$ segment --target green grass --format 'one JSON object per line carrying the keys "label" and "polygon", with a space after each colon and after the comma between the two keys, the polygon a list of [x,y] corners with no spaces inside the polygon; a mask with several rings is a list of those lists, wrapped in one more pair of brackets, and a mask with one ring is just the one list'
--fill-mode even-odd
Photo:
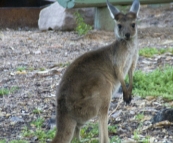
{"label": "green grass", "polygon": [[134,83],[133,94],[135,95],[139,95],[143,97],[150,96],[160,96],[168,100],[173,100],[173,67],[167,66],[167,67],[154,70],[153,72],[145,73],[141,71],[136,71],[134,74]]}
{"label": "green grass", "polygon": [[150,143],[150,138],[151,137],[147,136],[143,139],[142,139],[141,143]]}
{"label": "green grass", "polygon": [[2,139],[4,140],[0,140],[0,143],[6,143],[6,140]]}
{"label": "green grass", "polygon": [[[28,141],[29,139],[34,137],[37,138],[39,143],[45,143],[49,140],[52,140],[55,135],[56,129],[52,129],[48,131],[45,130],[42,126],[44,122],[45,121],[41,118],[36,119],[38,120],[33,121],[30,123],[31,127],[31,129],[28,127],[23,127],[22,131],[20,137],[21,135],[21,140],[13,140],[9,143],[28,143]],[[96,123],[88,123],[82,128],[80,133],[81,139],[83,142],[88,143],[98,143],[99,141],[99,131],[98,124]],[[110,135],[111,133],[110,142],[111,143],[121,143],[121,141],[119,137],[112,135],[116,133],[116,126],[108,126],[109,134]],[[77,140],[75,139],[71,142],[74,143],[81,143]],[[0,140],[0,143],[5,143],[5,140]]]}
{"label": "green grass", "polygon": [[22,66],[20,66],[15,69],[20,72],[27,70],[26,69],[26,67]]}
{"label": "green grass", "polygon": [[45,71],[45,68],[40,68],[40,71]]}
{"label": "green grass", "polygon": [[[85,141],[85,143],[97,143],[99,142],[98,138],[99,140],[99,128],[97,123],[90,123],[86,125],[81,129],[80,135],[81,137],[82,142],[83,141]],[[108,126],[109,136],[111,133],[112,137],[110,139],[110,143],[117,142],[115,143],[119,143],[122,141],[119,138],[119,137],[112,135],[116,133],[117,129],[116,128],[118,127],[114,126]],[[79,141],[75,140],[73,140],[72,143],[79,143]]]}
{"label": "green grass", "polygon": [[[57,129],[52,129],[48,131],[45,130],[42,126],[44,122],[45,121],[41,118],[39,118],[36,120],[31,122],[30,124],[32,128],[27,127],[23,127],[21,134],[21,139],[19,140],[12,140],[8,143],[29,143],[29,140],[32,138],[36,138],[38,143],[47,143],[48,139],[50,141],[54,138],[56,130]],[[80,133],[81,139],[82,142],[87,143],[98,143],[99,141],[99,131],[98,124],[96,123],[88,123],[82,128]],[[115,136],[116,130],[117,132],[117,127],[115,126],[108,126],[108,128],[110,139],[110,143],[121,143],[121,139],[117,136]],[[146,137],[141,140],[139,134],[136,129],[136,131],[134,131],[134,138],[136,141],[140,141],[142,143],[149,143],[148,140],[150,138]],[[73,140],[72,143],[81,143],[77,140]],[[0,140],[0,143],[6,143],[6,140]]]}
{"label": "green grass", "polygon": [[66,67],[70,65],[70,62],[65,62],[67,63],[61,63],[56,66],[62,67]]}
{"label": "green grass", "polygon": [[144,119],[144,114],[142,113],[138,114],[135,116],[135,119],[138,121],[142,121],[140,120]]}
{"label": "green grass", "polygon": [[32,71],[30,72],[34,71],[34,67],[28,67],[27,70]]}
{"label": "green grass", "polygon": [[36,127],[37,128],[41,128],[42,124],[43,126],[44,120],[43,118],[39,118],[36,120],[31,122],[31,125]]}
{"label": "green grass", "polygon": [[35,110],[34,108],[32,112],[35,114],[39,114],[43,111],[41,109],[35,108]]}
{"label": "green grass", "polygon": [[18,87],[12,87],[10,88],[0,88],[0,96],[7,95],[8,95],[18,90]]}
{"label": "green grass", "polygon": [[155,55],[160,55],[165,53],[168,52],[173,54],[173,48],[163,48],[159,49],[157,48],[153,48],[145,47],[147,48],[140,49],[139,54],[140,56],[149,57],[153,57]]}
{"label": "green grass", "polygon": [[150,138],[151,137],[147,136],[141,139],[140,134],[138,130],[134,130],[133,134],[133,138],[136,142],[143,143],[150,143]]}
{"label": "green grass", "polygon": [[55,129],[50,129],[52,130],[46,131],[46,130],[42,128],[44,121],[44,119],[40,118],[36,119],[38,120],[32,121],[30,125],[31,125],[32,129],[27,128],[29,127],[24,127],[22,131],[21,136],[26,139],[28,138],[28,139],[32,137],[36,137],[38,139],[39,143],[46,143],[49,138],[50,140],[53,139],[54,135],[55,137]]}

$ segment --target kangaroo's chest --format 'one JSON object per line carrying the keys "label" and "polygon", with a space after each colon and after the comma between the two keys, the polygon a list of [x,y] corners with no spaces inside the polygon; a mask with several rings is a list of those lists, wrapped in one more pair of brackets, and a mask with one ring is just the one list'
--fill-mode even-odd
{"label": "kangaroo's chest", "polygon": [[123,63],[122,66],[123,64],[123,68],[124,78],[126,76],[135,58],[137,53],[136,49],[133,47],[128,48],[132,50],[128,50],[126,55],[124,57]]}

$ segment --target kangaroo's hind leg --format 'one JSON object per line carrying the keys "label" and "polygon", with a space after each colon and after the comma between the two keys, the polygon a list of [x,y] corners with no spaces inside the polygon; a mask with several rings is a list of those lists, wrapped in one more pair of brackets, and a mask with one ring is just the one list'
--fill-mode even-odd
{"label": "kangaroo's hind leg", "polygon": [[112,92],[113,91],[109,90],[111,88],[107,88],[107,93],[105,89],[104,88],[105,92],[103,92],[101,96],[102,100],[102,105],[99,112],[99,137],[100,143],[109,143],[108,128],[108,114],[109,106],[111,98]]}
{"label": "kangaroo's hind leg", "polygon": [[68,114],[66,115],[67,114],[60,116],[59,115],[57,122],[57,130],[56,135],[54,139],[51,143],[71,143],[72,138],[73,138],[76,126],[76,124],[77,124],[75,120],[71,118]]}

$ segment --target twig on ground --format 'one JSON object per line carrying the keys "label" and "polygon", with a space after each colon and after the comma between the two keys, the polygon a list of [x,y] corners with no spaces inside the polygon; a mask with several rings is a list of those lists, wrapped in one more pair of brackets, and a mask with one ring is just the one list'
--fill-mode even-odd
{"label": "twig on ground", "polygon": [[108,118],[110,118],[110,117],[117,109],[122,101],[122,97],[120,97],[118,101],[117,107],[112,111],[110,112]]}

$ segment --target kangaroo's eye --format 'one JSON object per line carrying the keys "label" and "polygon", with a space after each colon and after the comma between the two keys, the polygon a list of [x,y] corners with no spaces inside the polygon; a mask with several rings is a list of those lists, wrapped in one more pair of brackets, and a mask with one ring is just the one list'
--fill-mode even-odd
{"label": "kangaroo's eye", "polygon": [[135,29],[135,23],[134,23],[131,25],[133,29],[134,27]]}
{"label": "kangaroo's eye", "polygon": [[122,25],[120,24],[118,24],[118,28],[121,29],[122,27]]}

